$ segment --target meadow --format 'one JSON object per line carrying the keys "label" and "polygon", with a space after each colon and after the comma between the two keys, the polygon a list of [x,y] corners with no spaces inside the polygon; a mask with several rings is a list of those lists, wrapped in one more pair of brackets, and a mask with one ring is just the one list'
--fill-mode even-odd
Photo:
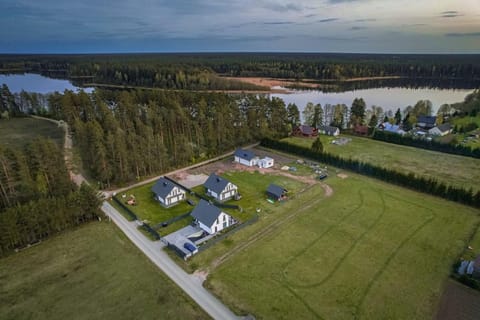
{"label": "meadow", "polygon": [[[378,166],[391,168],[403,172],[411,172],[418,175],[436,179],[448,185],[471,188],[476,191],[480,190],[480,186],[477,182],[480,178],[480,160],[468,157],[454,155],[417,148],[387,143],[366,138],[350,136],[343,136],[352,139],[348,144],[339,146],[330,142],[336,138],[328,136],[320,135],[325,151],[342,157],[355,159]],[[291,137],[283,140],[293,144],[310,147],[314,139]]]}
{"label": "meadow", "polygon": [[32,118],[12,118],[7,120],[0,120],[0,139],[3,145],[11,147],[22,147],[29,142],[31,142],[34,138],[41,137],[49,138],[55,141],[59,146],[63,146],[64,133],[63,129],[58,127],[57,125],[51,122],[44,120]]}
{"label": "meadow", "polygon": [[207,315],[169,279],[138,250],[112,223],[102,222],[94,222],[64,233],[28,249],[0,260],[0,319],[184,319],[209,319]]}
{"label": "meadow", "polygon": [[446,280],[455,261],[470,242],[470,237],[480,222],[478,210],[345,172],[346,178],[330,177],[325,181],[333,188],[333,194],[327,197],[320,185],[313,186],[279,207],[271,214],[263,215],[257,223],[233,235],[226,240],[193,258],[189,263],[209,272],[207,286],[238,313],[253,313],[257,318],[337,319],[429,319],[434,315]]}

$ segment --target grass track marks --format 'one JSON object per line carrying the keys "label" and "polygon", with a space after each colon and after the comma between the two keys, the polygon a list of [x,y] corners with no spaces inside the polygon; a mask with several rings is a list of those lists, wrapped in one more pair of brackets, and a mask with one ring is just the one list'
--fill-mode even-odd
{"label": "grass track marks", "polygon": [[[361,241],[378,223],[384,215],[386,211],[386,206],[382,190],[377,190],[377,191],[382,203],[382,207],[381,212],[370,226],[366,229],[364,231],[359,237],[355,239],[353,244],[350,247],[338,261],[331,270],[321,281],[314,283],[306,285],[299,284],[295,284],[287,281],[289,286],[297,288],[312,288],[317,287],[322,285],[330,279],[338,270],[340,266]],[[284,277],[286,270],[284,268]],[[318,238],[314,243],[318,242]],[[337,224],[337,226],[341,224]]]}
{"label": "grass track marks", "polygon": [[301,250],[287,261],[282,271],[283,277],[286,283],[290,284],[287,278],[286,272],[289,266],[299,257],[308,251],[311,247],[313,245],[319,241],[327,234],[336,227],[340,225],[344,220],[348,218],[352,215],[357,211],[363,207],[364,203],[364,197],[361,191],[358,192],[360,199],[360,203],[353,209],[348,213],[340,218],[337,223],[332,225],[326,230],[322,233],[316,238],[308,244]]}
{"label": "grass track marks", "polygon": [[424,222],[416,228],[415,228],[413,232],[409,234],[387,258],[385,262],[379,270],[375,274],[371,281],[368,284],[363,295],[361,297],[359,302],[355,308],[355,319],[360,319],[359,313],[362,307],[364,302],[370,291],[373,286],[383,274],[392,260],[405,245],[421,230],[435,219],[436,215],[433,210],[427,207],[402,199],[396,197],[391,195],[387,195],[390,197],[397,200],[403,201],[410,204],[430,211],[432,215]]}

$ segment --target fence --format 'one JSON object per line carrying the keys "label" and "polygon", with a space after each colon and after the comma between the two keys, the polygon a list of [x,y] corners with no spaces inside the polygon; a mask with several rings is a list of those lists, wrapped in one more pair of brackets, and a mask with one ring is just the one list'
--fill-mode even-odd
{"label": "fence", "polygon": [[153,226],[153,229],[157,230],[158,229],[164,225],[168,225],[183,219],[187,218],[190,214],[192,212],[189,212],[182,215],[174,217],[166,221],[162,222],[159,223]]}

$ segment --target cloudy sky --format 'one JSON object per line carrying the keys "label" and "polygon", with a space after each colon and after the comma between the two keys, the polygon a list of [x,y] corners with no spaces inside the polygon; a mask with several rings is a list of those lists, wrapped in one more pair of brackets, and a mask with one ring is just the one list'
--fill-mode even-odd
{"label": "cloudy sky", "polygon": [[37,53],[157,52],[212,51],[269,51],[407,53],[480,53],[480,0],[246,0],[134,0],[0,0],[0,53],[32,52]]}

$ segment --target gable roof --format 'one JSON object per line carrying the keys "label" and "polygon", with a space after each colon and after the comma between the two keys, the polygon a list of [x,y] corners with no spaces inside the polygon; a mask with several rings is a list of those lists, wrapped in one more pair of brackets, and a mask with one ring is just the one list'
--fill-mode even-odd
{"label": "gable roof", "polygon": [[286,192],[286,188],[285,190],[284,188],[274,184],[270,184],[267,189],[267,193],[273,194],[275,196],[279,198]]}
{"label": "gable roof", "polygon": [[219,176],[214,173],[212,173],[209,177],[204,184],[204,185],[207,189],[211,190],[216,193],[219,194],[225,189],[229,182],[229,181]]}
{"label": "gable roof", "polygon": [[234,156],[244,159],[248,161],[252,160],[255,156],[255,155],[252,151],[248,150],[241,149],[237,149],[234,154]]}
{"label": "gable roof", "polygon": [[436,127],[442,132],[446,132],[450,130],[451,129],[451,125],[449,123],[446,123],[442,124]]}
{"label": "gable roof", "polygon": [[322,126],[324,125],[318,127],[318,129],[322,131],[325,131],[325,133],[334,133],[338,130],[340,129],[338,127],[330,126]]}
{"label": "gable roof", "polygon": [[305,134],[310,135],[314,133],[314,128],[310,126],[306,125],[301,125],[297,128],[303,133],[301,134]]}
{"label": "gable roof", "polygon": [[418,123],[425,123],[431,125],[435,125],[436,120],[436,116],[419,116],[417,122]]}
{"label": "gable roof", "polygon": [[193,217],[203,224],[209,227],[212,226],[215,221],[220,215],[222,213],[221,209],[220,209],[214,205],[202,199],[201,199],[197,205],[193,210],[191,213],[192,218]]}
{"label": "gable roof", "polygon": [[178,187],[179,189],[183,191],[183,189],[177,186],[177,185],[163,177],[161,177],[151,189],[156,195],[164,199],[174,188],[174,187]]}

